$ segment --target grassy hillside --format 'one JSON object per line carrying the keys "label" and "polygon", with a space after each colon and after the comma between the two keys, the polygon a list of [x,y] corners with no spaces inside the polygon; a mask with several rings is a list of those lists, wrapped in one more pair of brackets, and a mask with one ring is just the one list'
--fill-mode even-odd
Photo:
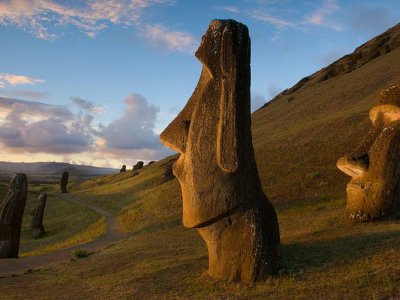
{"label": "grassy hillside", "polygon": [[355,146],[369,128],[368,112],[379,90],[400,82],[400,38],[400,27],[396,27],[387,34],[377,38],[357,49],[354,53],[310,76],[291,89],[279,95],[268,105],[253,114],[253,140],[260,174],[264,188],[276,207],[281,231],[280,266],[279,274],[252,287],[212,281],[205,273],[207,266],[207,248],[195,230],[184,229],[181,224],[181,200],[179,184],[171,175],[171,166],[175,157],[170,157],[143,168],[134,177],[130,171],[91,179],[71,186],[72,191],[85,200],[112,210],[117,215],[125,231],[130,232],[130,238],[85,259],[16,277],[0,279],[0,298],[54,298],[55,293],[66,298],[162,299],[166,298],[183,299],[390,299],[400,298],[400,220],[395,220],[366,224],[350,225],[344,220],[346,176],[341,174],[335,167],[336,160]]}

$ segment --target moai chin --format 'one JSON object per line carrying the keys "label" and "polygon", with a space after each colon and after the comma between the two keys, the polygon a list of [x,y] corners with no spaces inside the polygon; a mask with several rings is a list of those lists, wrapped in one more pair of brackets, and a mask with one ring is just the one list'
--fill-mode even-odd
{"label": "moai chin", "polygon": [[41,193],[34,208],[31,210],[30,214],[32,215],[32,219],[30,227],[31,227],[32,231],[32,237],[36,239],[37,238],[41,237],[45,232],[43,225],[43,217],[47,199],[47,193],[43,192],[44,193]]}
{"label": "moai chin", "polygon": [[11,179],[8,192],[5,198],[0,204],[0,258],[17,258],[18,256],[20,241],[21,225],[27,197],[27,188],[28,184],[26,175],[22,173],[18,173]]}
{"label": "moai chin", "polygon": [[168,147],[180,153],[180,157],[173,166],[173,172],[180,182],[183,201],[183,223],[185,227],[196,228],[207,245],[209,257],[209,275],[217,280],[240,281],[250,284],[275,272],[277,261],[277,246],[279,242],[279,229],[275,210],[263,192],[255,160],[251,134],[250,95],[250,40],[247,27],[233,20],[212,20],[195,55],[203,66],[198,84],[187,104],[179,114],[169,125],[160,136],[161,141]]}
{"label": "moai chin", "polygon": [[61,178],[60,183],[60,193],[68,193],[67,187],[69,175],[70,174],[66,171],[64,171]]}
{"label": "moai chin", "polygon": [[395,85],[381,92],[378,96],[375,103],[370,111],[369,116],[372,123],[372,127],[363,141],[351,154],[339,159],[336,166],[343,172],[352,177],[346,188],[347,196],[347,215],[349,219],[354,222],[360,222],[373,220],[393,215],[400,212],[400,85]]}

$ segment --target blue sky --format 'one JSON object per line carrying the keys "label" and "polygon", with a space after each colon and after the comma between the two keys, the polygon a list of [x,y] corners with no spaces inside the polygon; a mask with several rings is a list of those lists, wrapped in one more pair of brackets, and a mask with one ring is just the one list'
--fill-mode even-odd
{"label": "blue sky", "polygon": [[239,1],[161,0],[100,0],[84,1],[30,0],[0,0],[0,138],[0,161],[60,161],[117,167],[123,164],[132,165],[138,160],[157,160],[171,153],[158,142],[158,134],[183,107],[196,85],[202,67],[193,55],[210,21],[216,18],[231,18],[248,25],[252,41],[252,109],[256,109],[279,92],[344,55],[371,38],[400,22],[400,1],[334,0],[243,0]]}

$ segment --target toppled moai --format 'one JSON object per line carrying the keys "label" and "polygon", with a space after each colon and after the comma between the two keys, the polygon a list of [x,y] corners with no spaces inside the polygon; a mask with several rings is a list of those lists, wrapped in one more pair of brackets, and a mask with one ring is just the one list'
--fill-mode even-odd
{"label": "toppled moai", "polygon": [[347,215],[349,219],[354,222],[361,222],[388,217],[400,213],[400,85],[395,85],[381,92],[378,96],[369,114],[372,126],[369,132],[359,146],[355,148],[351,154],[339,159],[336,166],[343,172],[352,177],[346,188],[347,194]]}
{"label": "toppled moai", "polygon": [[120,173],[126,172],[126,165],[123,165],[121,169],[120,168]]}
{"label": "toppled moai", "polygon": [[66,171],[64,171],[60,180],[60,193],[68,193],[67,187],[69,175],[70,174]]}
{"label": "toppled moai", "polygon": [[32,217],[31,225],[30,226],[32,230],[32,237],[36,239],[42,236],[45,232],[44,228],[43,223],[44,210],[46,205],[47,199],[47,193],[43,192],[44,193],[41,193],[34,207],[30,212],[30,214]]}
{"label": "toppled moai", "polygon": [[28,184],[26,175],[22,173],[14,175],[9,184],[9,189],[5,198],[0,205],[0,258],[17,258],[18,256],[20,241],[21,225],[26,202]]}
{"label": "toppled moai", "polygon": [[265,278],[276,271],[278,258],[277,249],[280,239],[276,211],[263,192],[256,164],[252,142],[250,106],[250,38],[246,26],[233,20],[212,20],[195,55],[203,66],[198,84],[187,104],[179,114],[169,125],[160,136],[161,141],[168,147],[180,153],[180,157],[173,166],[173,172],[180,182],[183,201],[183,223],[185,227],[196,228],[207,245],[209,257],[209,275],[215,279],[251,283]]}
{"label": "toppled moai", "polygon": [[137,161],[137,162],[133,167],[132,171],[136,171],[142,168],[143,168],[144,164],[144,162],[142,161]]}

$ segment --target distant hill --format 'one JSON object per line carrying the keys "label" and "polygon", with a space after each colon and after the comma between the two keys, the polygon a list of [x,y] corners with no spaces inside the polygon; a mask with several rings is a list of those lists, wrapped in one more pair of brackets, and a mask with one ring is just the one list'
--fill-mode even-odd
{"label": "distant hill", "polygon": [[345,56],[317,72],[300,80],[297,84],[281,93],[252,115],[253,141],[260,174],[264,189],[272,200],[281,201],[299,199],[343,196],[349,178],[336,169],[335,164],[338,158],[353,148],[365,134],[371,125],[368,117],[368,113],[379,91],[400,82],[400,23],[360,46],[351,54]]}
{"label": "distant hill", "polygon": [[0,162],[0,174],[8,174],[12,173],[21,172],[32,175],[60,175],[62,172],[67,171],[73,176],[93,176],[106,175],[114,173],[118,171],[117,169],[96,167],[83,165],[78,165],[66,163],[48,162],[26,163],[22,163]]}

